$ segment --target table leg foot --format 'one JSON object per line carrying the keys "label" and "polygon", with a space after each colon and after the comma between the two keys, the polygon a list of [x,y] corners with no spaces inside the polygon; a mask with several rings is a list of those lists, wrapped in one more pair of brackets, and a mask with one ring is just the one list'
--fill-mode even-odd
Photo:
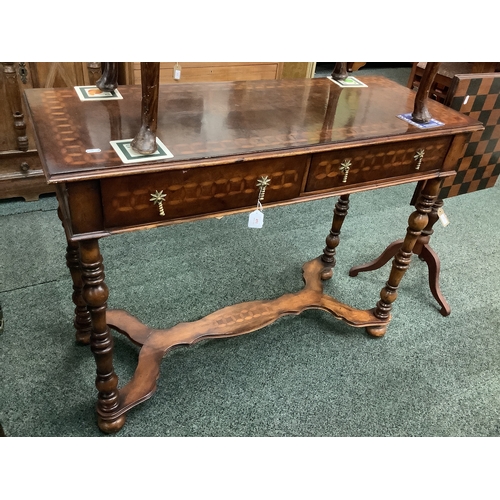
{"label": "table leg foot", "polygon": [[118,432],[124,425],[126,421],[126,415],[124,414],[113,420],[108,420],[98,416],[98,425],[101,431],[107,434],[112,434]]}
{"label": "table leg foot", "polygon": [[325,267],[321,272],[320,276],[321,280],[325,281],[331,279],[333,275],[333,269],[329,267]]}
{"label": "table leg foot", "polygon": [[366,332],[370,335],[376,337],[380,337],[384,336],[387,330],[387,325],[384,325],[380,326],[372,326],[366,327]]}
{"label": "table leg foot", "polygon": [[87,346],[90,345],[90,333],[86,334],[82,334],[77,331],[75,334],[75,339],[76,343],[83,346]]}
{"label": "table leg foot", "polygon": [[443,304],[443,307],[439,310],[440,314],[446,317],[446,316],[450,315],[451,311],[451,309],[448,304],[446,308]]}

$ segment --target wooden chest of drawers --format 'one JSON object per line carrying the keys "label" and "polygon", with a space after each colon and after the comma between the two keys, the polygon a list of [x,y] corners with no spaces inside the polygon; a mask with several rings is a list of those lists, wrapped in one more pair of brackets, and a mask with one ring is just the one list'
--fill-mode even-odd
{"label": "wooden chest of drawers", "polygon": [[22,97],[24,90],[34,88],[71,87],[75,85],[91,85],[100,77],[100,63],[62,62],[44,62],[8,63],[0,63],[0,199],[20,197],[28,201],[37,200],[40,194],[55,192],[54,186],[47,183],[41,165],[35,145],[30,119],[27,115]]}
{"label": "wooden chest of drawers", "polygon": [[54,186],[48,184],[44,175],[39,157],[36,150],[23,152],[24,151],[13,151],[0,153],[0,198],[14,198],[19,197],[23,198],[27,201],[37,200],[40,194],[49,193],[54,192]]}

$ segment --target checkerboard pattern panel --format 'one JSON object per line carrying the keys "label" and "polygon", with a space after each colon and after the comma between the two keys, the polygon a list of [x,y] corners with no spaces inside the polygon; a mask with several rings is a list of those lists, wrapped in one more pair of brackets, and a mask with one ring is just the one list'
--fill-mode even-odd
{"label": "checkerboard pattern panel", "polygon": [[468,75],[458,75],[454,77],[446,103],[452,108],[476,119],[483,123],[485,129],[472,134],[464,155],[457,165],[457,175],[453,178],[445,178],[438,197],[443,199],[492,187],[495,183],[500,173],[500,74],[472,74]]}

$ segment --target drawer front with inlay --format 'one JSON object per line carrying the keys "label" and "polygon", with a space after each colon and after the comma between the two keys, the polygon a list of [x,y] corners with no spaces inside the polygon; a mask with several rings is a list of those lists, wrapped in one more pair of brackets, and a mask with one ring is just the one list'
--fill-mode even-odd
{"label": "drawer front with inlay", "polygon": [[414,141],[407,141],[321,153],[313,155],[305,191],[318,191],[335,188],[339,188],[402,176],[406,176],[440,169],[449,147],[452,138],[428,138],[424,142]]}
{"label": "drawer front with inlay", "polygon": [[[264,195],[262,203],[272,203],[299,197],[306,168],[307,156],[292,157],[244,162],[227,165],[186,169],[102,179],[101,188],[105,228],[113,228],[161,222],[174,219],[221,212],[255,206],[260,193]],[[258,187],[259,179],[264,179],[264,189]]]}

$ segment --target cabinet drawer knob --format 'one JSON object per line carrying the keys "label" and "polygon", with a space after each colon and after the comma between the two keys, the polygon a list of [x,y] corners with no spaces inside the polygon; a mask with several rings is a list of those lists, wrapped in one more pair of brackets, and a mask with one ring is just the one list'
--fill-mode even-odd
{"label": "cabinet drawer knob", "polygon": [[166,198],[167,195],[163,193],[163,190],[159,191],[157,189],[155,193],[151,193],[151,197],[150,201],[158,205],[159,213],[161,216],[165,216],[164,208],[163,206],[163,202]]}
{"label": "cabinet drawer knob", "polygon": [[352,164],[351,159],[345,159],[341,164],[339,168],[340,172],[344,175],[343,176],[342,182],[346,184],[351,165]]}
{"label": "cabinet drawer knob", "polygon": [[258,199],[262,202],[264,199],[266,188],[270,185],[271,179],[267,176],[262,176],[258,179],[257,183],[257,187],[259,187],[259,195]]}
{"label": "cabinet drawer knob", "polygon": [[22,162],[20,165],[20,169],[22,172],[26,172],[28,171],[30,167],[28,163],[26,162]]}
{"label": "cabinet drawer knob", "polygon": [[421,148],[417,150],[414,156],[414,159],[417,163],[415,167],[416,170],[419,170],[423,160],[423,158],[425,154],[425,150]]}

